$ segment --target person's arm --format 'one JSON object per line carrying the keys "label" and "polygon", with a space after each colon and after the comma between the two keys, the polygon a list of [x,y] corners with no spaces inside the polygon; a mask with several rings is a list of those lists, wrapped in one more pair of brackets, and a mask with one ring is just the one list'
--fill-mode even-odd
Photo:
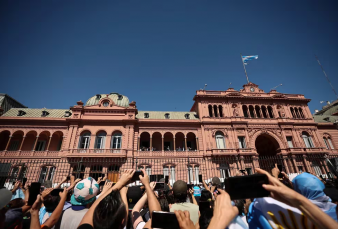
{"label": "person's arm", "polygon": [[41,207],[42,202],[42,198],[41,195],[38,195],[36,201],[34,203],[30,212],[31,213],[30,228],[31,229],[41,229],[41,226],[39,220],[39,211]]}
{"label": "person's arm", "polygon": [[72,183],[67,189],[67,192],[71,190],[75,187],[77,183],[81,181],[81,179],[79,178],[74,181]]}
{"label": "person's arm", "polygon": [[[147,193],[145,193],[138,202],[137,202],[132,210],[132,212],[133,228],[135,229],[139,223],[143,221],[142,217],[139,214],[139,213],[147,201],[148,200],[147,195]],[[152,189],[153,190],[156,184],[155,182],[151,182],[150,185],[150,186]]]}
{"label": "person's arm", "polygon": [[28,205],[29,193],[29,189],[27,189],[25,193],[25,203],[26,203],[22,208],[21,206],[22,214],[24,214],[29,210],[30,210],[32,206],[30,206]]}
{"label": "person's arm", "polygon": [[287,187],[283,184],[277,179],[273,177],[266,171],[258,168],[255,169],[258,173],[267,175],[269,180],[269,184],[264,184],[263,186],[266,190],[270,192],[270,196],[275,199],[289,205],[297,208],[305,215],[319,228],[324,228],[331,229],[338,228],[338,223],[311,202],[305,197],[291,189]]}
{"label": "person's arm", "polygon": [[[193,223],[190,218],[190,214],[189,211],[185,211],[183,212],[179,210],[180,211],[176,211],[176,209],[174,212],[175,214],[180,227],[180,229],[195,229],[195,225]],[[224,229],[223,227],[222,229]]]}
{"label": "person's arm", "polygon": [[210,191],[210,189],[207,185],[203,179],[202,182],[203,186],[206,190]]}
{"label": "person's arm", "polygon": [[66,177],[53,189],[59,189],[63,183],[65,183],[67,181],[67,177]]}
{"label": "person's arm", "polygon": [[11,191],[13,195],[19,187],[20,185],[20,181],[17,181],[14,186],[12,190]]}
{"label": "person's arm", "polygon": [[198,204],[194,196],[194,190],[190,189],[189,188],[189,192],[192,198],[193,204],[198,205]]}
{"label": "person's arm", "polygon": [[283,179],[292,189],[293,187],[293,185],[288,176],[285,172],[282,171],[281,174],[283,175]]}
{"label": "person's arm", "polygon": [[120,191],[120,195],[123,202],[126,207],[126,214],[125,221],[123,222],[127,222],[128,221],[128,217],[129,211],[128,206],[127,195],[128,187],[124,186]]}
{"label": "person's arm", "polygon": [[217,191],[221,194],[217,195],[216,196],[216,200],[214,204],[214,211],[213,216],[208,227],[208,229],[223,229],[227,227],[231,222],[238,214],[238,208],[234,206],[232,206],[230,197],[227,192],[224,191],[220,189]]}
{"label": "person's arm", "polygon": [[82,219],[79,225],[79,226],[83,224],[91,224],[89,225],[93,226],[93,215],[96,207],[97,207],[101,200],[102,200],[114,190],[119,190],[123,187],[129,183],[132,177],[135,172],[135,170],[129,169],[124,172],[118,182],[112,187],[113,183],[114,182],[106,182],[106,184],[104,186],[100,196],[92,205],[86,213]]}
{"label": "person's arm", "polygon": [[161,208],[159,203],[150,185],[149,181],[149,177],[143,168],[143,176],[140,175],[139,177],[140,181],[144,184],[148,198],[148,203],[150,215],[150,217],[152,216],[152,212],[155,211],[161,211]]}
{"label": "person's arm", "polygon": [[49,228],[52,228],[58,221],[62,213],[65,202],[67,198],[67,193],[68,193],[66,188],[64,188],[64,191],[59,193],[60,198],[60,202],[59,203],[51,215],[44,224],[46,226]]}

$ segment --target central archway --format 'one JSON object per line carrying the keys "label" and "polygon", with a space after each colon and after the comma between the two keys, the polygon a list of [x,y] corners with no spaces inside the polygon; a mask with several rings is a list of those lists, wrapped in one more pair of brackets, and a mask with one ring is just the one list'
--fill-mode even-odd
{"label": "central archway", "polygon": [[261,168],[269,172],[270,172],[273,167],[277,164],[277,166],[281,172],[283,168],[282,160],[280,160],[280,157],[276,154],[280,152],[280,147],[278,141],[273,137],[267,134],[261,134],[256,138],[255,143],[255,147],[259,156],[259,164],[260,168]]}
{"label": "central archway", "polygon": [[277,141],[271,136],[267,134],[260,134],[256,139],[255,143],[255,147],[259,156],[272,156],[277,154],[279,150],[280,147]]}

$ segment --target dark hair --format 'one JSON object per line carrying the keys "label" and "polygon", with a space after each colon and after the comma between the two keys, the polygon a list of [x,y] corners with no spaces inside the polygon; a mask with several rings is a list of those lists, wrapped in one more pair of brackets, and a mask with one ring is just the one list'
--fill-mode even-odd
{"label": "dark hair", "polygon": [[199,221],[200,229],[207,229],[211,220],[213,216],[213,209],[206,209],[206,210],[202,212],[204,213],[200,215]]}
{"label": "dark hair", "polygon": [[201,193],[200,201],[208,201],[209,199],[212,200],[212,196],[210,192],[211,191],[206,190],[202,190]]}
{"label": "dark hair", "polygon": [[245,202],[247,201],[243,200],[236,200],[235,202],[235,206],[237,207],[239,212],[238,215],[242,216],[240,215],[244,214]]}
{"label": "dark hair", "polygon": [[164,211],[169,212],[169,206],[168,201],[164,198],[160,198],[159,201],[161,207],[161,211]]}
{"label": "dark hair", "polygon": [[168,204],[174,204],[175,203],[175,199],[172,191],[169,191],[166,196],[166,198],[168,202]]}
{"label": "dark hair", "polygon": [[60,200],[60,197],[58,196],[47,195],[44,199],[43,203],[45,207],[47,212],[53,212],[57,206]]}
{"label": "dark hair", "polygon": [[17,198],[12,200],[7,204],[9,205],[9,209],[19,208],[24,206],[25,205],[25,201],[21,198]]}
{"label": "dark hair", "polygon": [[175,204],[176,203],[185,203],[187,200],[187,195],[188,197],[187,193],[181,193],[174,195]]}
{"label": "dark hair", "polygon": [[93,220],[93,222],[94,228],[99,229],[121,228],[125,225],[122,225],[122,220],[125,219],[127,213],[126,212],[126,207],[123,202],[121,196],[119,192],[114,190],[102,200],[100,202],[94,211]]}

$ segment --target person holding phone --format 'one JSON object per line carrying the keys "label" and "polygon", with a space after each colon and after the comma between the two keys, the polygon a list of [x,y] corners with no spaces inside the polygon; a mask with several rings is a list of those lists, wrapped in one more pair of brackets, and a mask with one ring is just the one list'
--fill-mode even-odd
{"label": "person holding phone", "polygon": [[175,204],[171,205],[170,212],[179,211],[177,210],[185,211],[189,211],[190,218],[193,222],[195,225],[198,221],[199,217],[198,211],[199,213],[199,206],[195,204],[189,203],[186,202],[188,191],[187,183],[181,180],[179,180],[174,183],[173,189],[173,193],[175,200]]}

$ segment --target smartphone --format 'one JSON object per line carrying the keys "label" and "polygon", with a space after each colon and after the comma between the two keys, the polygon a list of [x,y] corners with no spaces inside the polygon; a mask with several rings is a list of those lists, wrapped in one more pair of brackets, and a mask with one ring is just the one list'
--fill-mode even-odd
{"label": "smartphone", "polygon": [[163,190],[164,188],[164,183],[162,182],[157,182],[154,188],[154,190]]}
{"label": "smartphone", "polygon": [[67,180],[70,180],[70,176],[67,176]]}
{"label": "smartphone", "polygon": [[203,183],[202,175],[201,174],[197,176],[199,176],[199,182]]}
{"label": "smartphone", "polygon": [[155,211],[153,211],[152,216],[151,228],[162,228],[167,229],[176,228],[180,228],[175,213],[171,212]]}
{"label": "smartphone", "polygon": [[283,174],[281,173],[279,173],[278,176],[278,178],[283,178]]}
{"label": "smartphone", "polygon": [[193,189],[193,185],[191,184],[187,184],[187,186],[188,190]]}
{"label": "smartphone", "polygon": [[231,200],[244,199],[254,198],[265,197],[269,196],[269,192],[265,190],[262,186],[264,184],[268,184],[268,177],[264,174],[256,174],[252,175],[244,176],[231,177],[225,180],[225,190],[230,196]]}
{"label": "smartphone", "polygon": [[28,205],[31,206],[32,206],[35,201],[36,201],[37,197],[40,193],[41,183],[36,182],[32,182],[34,183],[31,183],[31,185],[29,189],[29,194]]}
{"label": "smartphone", "polygon": [[199,210],[202,211],[209,209],[210,209],[210,202],[208,201],[200,201],[199,204]]}
{"label": "smartphone", "polygon": [[131,181],[135,181],[140,180],[139,177],[141,174],[143,176],[144,175],[142,171],[135,171],[135,172],[131,180]]}
{"label": "smartphone", "polygon": [[53,189],[50,194],[52,196],[59,196],[59,193],[64,191],[62,190],[64,189]]}
{"label": "smartphone", "polygon": [[241,169],[240,172],[244,174],[246,170],[245,169]]}
{"label": "smartphone", "polygon": [[27,178],[23,178],[22,183],[23,188],[24,187],[27,181]]}
{"label": "smartphone", "polygon": [[169,182],[169,176],[165,176],[165,183],[168,184]]}
{"label": "smartphone", "polygon": [[150,177],[150,182],[154,182],[155,181],[156,183],[156,175],[150,175],[149,179]]}

